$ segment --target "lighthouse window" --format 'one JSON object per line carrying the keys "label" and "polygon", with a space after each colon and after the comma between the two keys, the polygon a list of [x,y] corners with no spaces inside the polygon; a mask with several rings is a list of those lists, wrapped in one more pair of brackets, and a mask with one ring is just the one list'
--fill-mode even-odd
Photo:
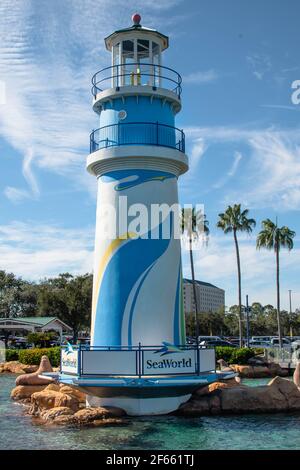
{"label": "lighthouse window", "polygon": [[145,59],[149,59],[149,42],[150,41],[146,40],[139,39],[137,45],[138,61]]}
{"label": "lighthouse window", "polygon": [[123,85],[131,85],[132,83],[133,72],[133,68],[132,64],[137,61],[135,59],[134,48],[134,41],[132,40],[126,40],[122,42],[122,64],[125,64],[125,67],[123,67],[122,74],[122,80],[121,80]]}
{"label": "lighthouse window", "polygon": [[152,61],[154,65],[153,70],[154,85],[156,86],[160,86],[160,73],[159,69],[160,61],[160,48],[158,44],[154,42],[152,42]]}
{"label": "lighthouse window", "polygon": [[159,64],[159,55],[160,49],[158,44],[154,42],[152,42],[152,51],[153,63],[157,65]]}
{"label": "lighthouse window", "polygon": [[124,63],[130,62],[129,63],[134,61],[134,42],[131,40],[125,40],[127,41],[123,41],[123,59]]}

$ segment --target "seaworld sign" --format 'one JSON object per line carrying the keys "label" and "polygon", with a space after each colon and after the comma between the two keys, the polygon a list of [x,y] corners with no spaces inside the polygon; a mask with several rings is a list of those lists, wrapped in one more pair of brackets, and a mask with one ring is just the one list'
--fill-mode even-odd
{"label": "seaworld sign", "polygon": [[63,373],[72,374],[76,375],[78,370],[78,351],[76,350],[71,350],[65,349],[67,350],[62,350],[61,357],[61,372]]}
{"label": "seaworld sign", "polygon": [[161,353],[157,351],[143,351],[143,375],[151,375],[180,374],[196,374],[196,353],[194,350],[190,351],[180,351],[165,353]]}

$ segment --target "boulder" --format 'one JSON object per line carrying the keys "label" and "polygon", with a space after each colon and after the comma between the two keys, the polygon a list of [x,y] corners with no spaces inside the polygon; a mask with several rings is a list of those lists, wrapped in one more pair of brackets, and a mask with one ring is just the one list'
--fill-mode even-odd
{"label": "boulder", "polygon": [[231,365],[231,367],[235,372],[239,374],[240,377],[245,378],[254,378],[254,370],[253,366],[247,365],[240,365],[235,364]]}
{"label": "boulder", "polygon": [[200,388],[195,392],[194,393],[198,396],[202,396],[207,395],[218,389],[228,388],[235,387],[239,385],[239,382],[235,379],[239,379],[239,377],[237,377],[232,379],[221,381],[215,382],[208,385]]}
{"label": "boulder", "polygon": [[50,390],[60,392],[61,390],[61,388],[59,384],[55,383],[50,383],[52,384],[47,385],[45,389],[48,390]]}
{"label": "boulder", "polygon": [[221,399],[221,408],[224,413],[243,413],[252,412],[256,413],[273,412],[285,412],[289,411],[300,410],[300,393],[296,385],[292,382],[286,379],[275,377],[267,386],[251,387],[239,387],[230,389],[222,390]]}
{"label": "boulder", "polygon": [[285,398],[289,411],[294,410],[300,410],[300,393],[299,389],[295,383],[290,380],[279,377],[276,377],[269,382],[268,386],[279,391]]}
{"label": "boulder", "polygon": [[221,371],[224,372],[226,371],[229,372],[233,370],[227,363],[224,359],[219,359],[217,362],[219,365]]}
{"label": "boulder", "polygon": [[46,387],[45,385],[41,386],[24,386],[20,385],[16,387],[11,391],[11,398],[14,400],[18,401],[27,400],[25,401],[30,400],[32,394],[34,393],[43,391]]}
{"label": "boulder", "polygon": [[55,418],[55,419],[51,421],[47,420],[45,424],[49,424],[60,425],[66,426],[75,425],[76,423],[73,416],[71,415],[60,415]]}
{"label": "boulder", "polygon": [[287,377],[288,375],[288,370],[286,369],[281,368],[281,367],[279,364],[275,363],[269,363],[268,366],[270,373],[271,376],[273,377],[278,376],[283,377]]}
{"label": "boulder", "polygon": [[189,401],[181,405],[177,413],[188,416],[226,414],[260,413],[275,412],[279,412],[300,411],[300,390],[292,381],[279,377],[275,377],[270,381],[268,385],[253,387],[242,385],[228,386],[224,387],[225,383],[216,383],[202,389],[197,390]]}
{"label": "boulder", "polygon": [[54,380],[54,379],[50,377],[45,377],[41,375],[45,372],[53,372],[53,370],[48,357],[44,355],[45,356],[42,356],[40,364],[38,368],[35,372],[23,374],[16,378],[16,385],[38,385],[49,384],[55,381]]}
{"label": "boulder", "polygon": [[[203,416],[212,414],[211,411],[212,407],[210,403],[212,398],[208,396],[203,396],[199,399],[193,398],[188,401],[180,406],[176,413],[181,415],[193,417],[196,416]],[[220,401],[218,401],[219,407],[214,400],[214,414],[217,414],[217,412],[220,412]]]}
{"label": "boulder", "polygon": [[75,398],[76,399],[81,403],[85,403],[86,401],[86,394],[75,388],[63,384],[61,385],[60,386],[59,390],[61,393],[65,393],[70,396]]}
{"label": "boulder", "polygon": [[76,423],[82,425],[86,425],[95,421],[100,420],[111,418],[117,418],[127,415],[123,409],[115,407],[99,407],[97,408],[86,408],[76,412],[74,416]]}
{"label": "boulder", "polygon": [[264,356],[256,356],[249,358],[247,362],[249,365],[256,366],[266,366],[268,365]]}
{"label": "boulder", "polygon": [[67,407],[57,407],[49,410],[46,410],[41,413],[41,416],[44,420],[48,421],[52,421],[57,419],[57,417],[66,416],[72,416],[74,415],[74,411],[71,409]]}
{"label": "boulder", "polygon": [[281,368],[279,364],[271,363],[266,366],[260,365],[239,365],[235,364],[231,366],[236,373],[238,373],[241,378],[265,378],[279,376],[285,377],[288,375],[288,371]]}
{"label": "boulder", "polygon": [[38,366],[27,365],[23,364],[18,361],[11,361],[0,364],[0,373],[24,374],[35,372],[38,368]]}
{"label": "boulder", "polygon": [[300,362],[298,362],[295,369],[293,376],[293,381],[296,386],[300,389]]}
{"label": "boulder", "polygon": [[32,406],[30,412],[30,413],[35,415],[39,414],[45,410],[52,409],[50,408],[65,407],[72,409],[70,410],[77,411],[79,407],[78,400],[64,393],[59,392],[57,391],[44,389],[43,391],[34,393],[31,396],[31,402]]}

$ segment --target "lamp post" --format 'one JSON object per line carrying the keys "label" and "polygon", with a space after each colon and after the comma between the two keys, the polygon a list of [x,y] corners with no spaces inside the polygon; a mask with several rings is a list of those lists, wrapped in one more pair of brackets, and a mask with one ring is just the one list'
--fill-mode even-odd
{"label": "lamp post", "polygon": [[289,307],[290,323],[290,337],[294,336],[293,335],[291,322],[292,312],[292,290],[289,290]]}
{"label": "lamp post", "polygon": [[249,347],[249,332],[250,328],[249,327],[249,310],[250,312],[249,303],[249,299],[247,294],[246,296],[246,342],[248,349]]}

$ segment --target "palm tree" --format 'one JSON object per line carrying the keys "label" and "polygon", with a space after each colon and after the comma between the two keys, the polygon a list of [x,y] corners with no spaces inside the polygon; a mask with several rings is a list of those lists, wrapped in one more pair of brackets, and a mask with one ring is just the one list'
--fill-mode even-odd
{"label": "palm tree", "polygon": [[192,279],[193,293],[194,300],[195,306],[195,324],[196,338],[198,343],[199,331],[198,317],[199,315],[199,308],[198,301],[196,293],[196,284],[194,268],[193,249],[193,243],[199,239],[201,233],[208,237],[209,233],[208,222],[205,215],[201,210],[197,211],[194,207],[190,208],[182,209],[181,218],[181,233],[186,235],[188,239],[190,259]]}
{"label": "palm tree", "polygon": [[269,250],[274,250],[276,257],[276,275],[277,297],[277,318],[278,332],[279,346],[282,347],[282,336],[280,316],[280,263],[279,256],[281,248],[287,248],[289,251],[293,249],[293,239],[295,235],[295,232],[291,230],[286,226],[278,227],[276,219],[276,224],[269,219],[265,219],[267,220],[262,221],[262,229],[259,233],[257,237],[257,249],[265,248]]}
{"label": "palm tree", "polygon": [[217,227],[223,230],[225,234],[229,233],[233,233],[234,240],[235,246],[237,263],[238,279],[238,303],[239,325],[239,337],[240,347],[242,347],[242,305],[241,282],[241,268],[239,246],[237,236],[237,232],[242,232],[251,233],[253,229],[256,225],[256,221],[253,219],[248,217],[249,209],[241,210],[241,204],[236,204],[232,206],[228,206],[225,212],[219,214],[219,220],[217,223]]}

